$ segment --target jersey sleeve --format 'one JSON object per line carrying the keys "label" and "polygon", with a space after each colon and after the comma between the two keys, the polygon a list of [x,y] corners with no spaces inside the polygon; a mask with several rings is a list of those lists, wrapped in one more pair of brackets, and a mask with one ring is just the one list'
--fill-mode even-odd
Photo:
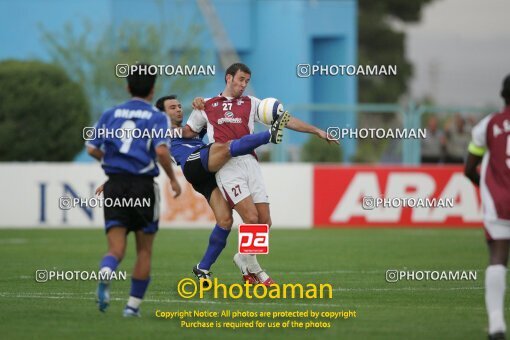
{"label": "jersey sleeve", "polygon": [[85,144],[87,147],[91,147],[99,149],[105,143],[104,137],[104,133],[100,132],[105,130],[105,113],[103,113],[93,128],[84,128],[83,133],[86,140]]}
{"label": "jersey sleeve", "polygon": [[264,123],[259,120],[258,113],[257,115],[259,105],[261,101],[260,99],[256,97],[250,96],[250,98],[252,102],[252,113],[254,121],[257,122],[261,123],[265,125]]}
{"label": "jersey sleeve", "polygon": [[486,140],[487,132],[487,127],[489,122],[493,115],[489,115],[483,119],[477,124],[473,127],[472,132],[472,139],[468,147],[468,151],[472,154],[477,156],[481,156],[485,153],[487,145],[487,138]]}
{"label": "jersey sleeve", "polygon": [[165,145],[170,146],[170,138],[167,137],[167,132],[170,126],[168,118],[165,114],[157,114],[152,127],[154,131],[162,132],[153,134],[152,145],[155,149],[160,145],[164,144]]}
{"label": "jersey sleeve", "polygon": [[200,133],[205,126],[206,128],[207,122],[207,121],[205,117],[205,112],[202,110],[193,110],[189,118],[188,117],[187,125],[190,126],[191,130],[197,133]]}

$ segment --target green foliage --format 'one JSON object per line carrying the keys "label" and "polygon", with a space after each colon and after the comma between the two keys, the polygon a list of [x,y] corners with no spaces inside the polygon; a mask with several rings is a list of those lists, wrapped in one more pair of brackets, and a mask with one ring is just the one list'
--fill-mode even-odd
{"label": "green foliage", "polygon": [[[125,22],[118,26],[110,25],[100,32],[87,21],[78,29],[68,22],[61,33],[52,33],[41,27],[42,35],[50,55],[55,63],[64,67],[69,75],[75,80],[84,85],[85,90],[93,105],[93,115],[95,120],[107,108],[125,100],[129,96],[126,89],[126,80],[115,76],[115,65],[120,64],[133,64],[138,61],[158,65],[196,65],[205,63],[206,57],[197,44],[198,38],[202,31],[200,26],[191,24],[187,27],[181,27],[164,18],[160,21],[144,22]],[[156,96],[172,93],[177,94],[182,99],[197,93],[203,89],[208,80],[204,77],[160,76],[156,83]]]}
{"label": "green foliage", "polygon": [[391,24],[390,20],[398,20],[406,22],[415,22],[420,20],[421,11],[424,6],[434,0],[383,0],[379,1],[359,0],[358,63],[362,65],[397,65],[397,76],[365,77],[359,77],[359,102],[396,102],[407,90],[409,80],[412,75],[412,66],[405,56],[405,34],[394,29]]}
{"label": "green foliage", "polygon": [[[401,144],[399,140],[392,141],[387,139],[369,138],[361,138],[357,140],[356,153],[352,156],[351,161],[357,163],[375,163],[386,160],[395,158],[402,159],[399,155],[400,150],[396,146]],[[381,128],[386,130],[398,128],[402,128],[402,124],[395,112],[358,112],[357,127],[360,129],[374,129]]]}
{"label": "green foliage", "polygon": [[7,60],[0,63],[0,161],[70,161],[83,147],[82,129],[89,121],[89,108],[86,98],[80,85],[70,80],[65,71],[57,66],[36,61],[23,61]]}
{"label": "green foliage", "polygon": [[323,163],[330,162],[341,162],[343,158],[341,157],[343,156],[341,147],[335,144],[329,144],[325,141],[313,135],[309,137],[307,142],[303,145],[301,157],[302,161],[307,162]]}
{"label": "green foliage", "polygon": [[376,163],[380,161],[382,156],[387,149],[389,145],[388,140],[366,139],[359,139],[357,147],[356,152],[352,158],[352,162],[357,163]]}

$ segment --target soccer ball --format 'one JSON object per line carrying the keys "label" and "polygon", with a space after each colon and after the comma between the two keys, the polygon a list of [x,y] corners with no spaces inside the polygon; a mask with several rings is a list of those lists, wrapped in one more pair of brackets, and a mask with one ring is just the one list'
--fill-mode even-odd
{"label": "soccer ball", "polygon": [[267,125],[271,125],[284,111],[283,105],[275,98],[266,98],[260,101],[257,111],[258,120],[263,123]]}

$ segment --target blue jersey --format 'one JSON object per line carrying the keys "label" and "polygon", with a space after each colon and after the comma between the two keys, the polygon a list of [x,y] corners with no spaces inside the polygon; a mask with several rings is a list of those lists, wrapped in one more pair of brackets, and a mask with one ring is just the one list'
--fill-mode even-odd
{"label": "blue jersey", "polygon": [[207,131],[204,129],[197,137],[191,138],[171,138],[171,153],[177,164],[183,168],[190,154],[196,151],[202,147],[206,145],[202,140]]}
{"label": "blue jersey", "polygon": [[168,131],[169,125],[167,116],[147,102],[140,99],[132,99],[122,104],[114,107],[103,113],[96,125],[94,138],[88,141],[86,145],[101,149],[105,153],[102,162],[102,166],[106,174],[128,174],[152,176],[157,176],[159,172],[155,151],[156,147],[162,144],[169,145]]}

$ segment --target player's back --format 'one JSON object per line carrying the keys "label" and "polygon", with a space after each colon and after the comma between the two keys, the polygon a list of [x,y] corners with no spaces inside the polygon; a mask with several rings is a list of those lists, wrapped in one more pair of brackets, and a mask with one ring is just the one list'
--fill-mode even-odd
{"label": "player's back", "polygon": [[140,99],[132,99],[103,113],[96,126],[97,138],[91,144],[97,143],[102,144],[104,149],[103,168],[107,174],[123,173],[139,175],[156,176],[160,173],[156,163],[156,155],[155,148],[161,144],[168,144],[166,133],[169,125],[167,117],[149,103]]}
{"label": "player's back", "polygon": [[486,127],[485,127],[487,151],[482,162],[482,182],[481,180],[482,192],[488,190],[499,218],[510,220],[510,107],[507,107],[504,111],[490,116],[486,118]]}

